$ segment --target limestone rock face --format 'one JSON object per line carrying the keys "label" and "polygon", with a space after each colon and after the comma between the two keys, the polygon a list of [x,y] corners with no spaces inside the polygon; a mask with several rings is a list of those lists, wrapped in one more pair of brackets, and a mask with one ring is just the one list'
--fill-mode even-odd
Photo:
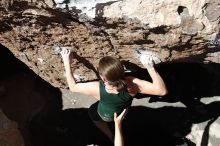
{"label": "limestone rock face", "polygon": [[55,86],[63,88],[67,87],[65,81],[64,70],[61,58],[59,54],[59,46],[72,48],[75,52],[75,58],[72,63],[73,72],[75,77],[79,80],[90,80],[98,78],[96,67],[99,59],[104,56],[109,55],[115,56],[123,60],[126,60],[136,64],[141,65],[138,56],[137,51],[142,50],[155,53],[160,57],[163,63],[174,62],[178,61],[185,62],[194,62],[207,63],[211,62],[220,63],[219,34],[220,24],[219,26],[220,18],[219,14],[220,4],[219,0],[188,0],[184,1],[172,0],[168,1],[158,0],[124,0],[120,1],[100,0],[95,0],[91,1],[85,0],[72,0],[68,1],[60,0],[49,0],[35,1],[31,0],[21,1],[19,0],[7,1],[1,0],[0,22],[1,26],[0,31],[0,42],[11,50],[18,58],[24,62],[37,74]]}

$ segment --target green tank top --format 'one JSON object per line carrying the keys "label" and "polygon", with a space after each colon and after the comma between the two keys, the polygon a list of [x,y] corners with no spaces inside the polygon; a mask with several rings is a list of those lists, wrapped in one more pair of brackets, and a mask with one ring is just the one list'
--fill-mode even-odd
{"label": "green tank top", "polygon": [[127,89],[125,89],[116,94],[110,93],[107,92],[104,85],[103,81],[101,79],[99,87],[100,89],[100,100],[98,106],[98,113],[103,120],[106,121],[112,121],[114,118],[114,112],[117,112],[115,113],[120,114],[123,110],[123,109],[127,108],[131,105],[133,98],[130,94],[129,94]]}

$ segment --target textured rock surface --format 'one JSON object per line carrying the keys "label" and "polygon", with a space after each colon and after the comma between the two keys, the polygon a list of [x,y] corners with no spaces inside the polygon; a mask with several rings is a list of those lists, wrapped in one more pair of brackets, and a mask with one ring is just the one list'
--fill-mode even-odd
{"label": "textured rock surface", "polygon": [[[100,58],[107,55],[112,55],[139,65],[137,50],[142,50],[158,54],[163,62],[162,66],[174,62],[179,62],[220,63],[220,25],[220,0],[214,0],[171,0],[167,1],[161,0],[124,0],[120,1],[100,0],[72,0],[68,1],[60,0],[0,0],[0,43],[8,48],[31,69],[37,74],[32,73],[27,67],[9,57],[7,62],[2,55],[0,78],[0,97],[0,108],[4,111],[0,113],[0,145],[31,146],[30,138],[35,145],[57,145],[57,141],[67,146],[68,140],[74,145],[78,143],[67,138],[66,134],[76,134],[76,139],[83,143],[92,141],[84,138],[89,135],[84,135],[80,132],[85,129],[84,125],[88,126],[93,132],[92,123],[88,119],[86,109],[81,109],[70,112],[61,110],[62,104],[60,91],[42,80],[41,77],[53,85],[60,88],[66,88],[63,65],[59,53],[59,46],[72,48],[75,52],[72,67],[78,80],[90,80],[97,79],[96,66]],[[196,110],[196,114],[184,108],[178,108],[178,104],[172,104],[175,108],[165,106],[172,106],[167,103],[152,104],[152,108],[148,108],[151,104],[144,104],[145,114],[152,114],[153,122],[148,125],[158,123],[150,133],[159,136],[155,132],[157,125],[163,125],[169,134],[182,138],[187,137],[198,146],[207,143],[207,134],[210,146],[217,146],[219,142],[219,134],[214,130],[219,129],[219,119],[215,119],[219,114],[219,102],[203,105],[208,111],[209,115],[201,115],[204,109],[200,107]],[[202,74],[206,71],[197,72],[190,80],[185,79],[188,70],[197,70],[196,66],[187,68],[179,65],[169,70],[166,68],[162,71],[170,75],[169,81],[176,83],[171,87],[177,87],[176,84],[182,85],[171,91],[181,92],[176,95],[174,100],[184,102],[182,96],[198,104],[198,98],[206,97],[207,93],[196,95],[208,88],[208,97],[219,96],[219,78],[213,74]],[[81,107],[88,107],[92,101],[88,100],[83,101],[84,96],[67,94],[64,89],[63,101],[64,108]],[[180,82],[176,82],[173,73],[178,66],[181,70]],[[144,123],[135,123],[144,127],[149,120],[145,119]],[[210,69],[215,72],[220,72],[213,65]],[[138,109],[134,107],[135,115],[141,114]],[[79,132],[84,139],[77,137]],[[143,99],[135,105],[141,105]],[[160,121],[164,121],[163,115],[167,121],[160,123]],[[189,96],[184,91],[190,91]],[[76,122],[72,117],[78,117]],[[59,117],[52,117],[54,113]],[[14,140],[7,140],[8,136]],[[67,122],[64,118],[68,115]],[[182,84],[185,80],[188,84]],[[193,119],[192,115],[198,117]],[[206,76],[210,80],[205,80]],[[197,90],[197,86],[202,89]],[[78,96],[83,97],[78,100]],[[210,130],[210,135],[206,133]],[[189,81],[191,86],[188,86]]]}
{"label": "textured rock surface", "polygon": [[149,0],[145,1],[139,0],[134,2],[129,0],[119,1],[98,0],[90,1],[69,1],[69,3],[61,0],[52,1],[48,0],[44,1],[15,1],[1,1],[2,8],[0,12],[0,22],[1,26],[0,33],[0,42],[12,50],[15,55],[29,66],[36,73],[55,86],[65,88],[66,84],[64,80],[64,72],[60,56],[57,51],[57,46],[68,46],[74,48],[76,59],[72,64],[75,76],[83,75],[78,80],[89,80],[96,79],[97,75],[95,69],[99,59],[106,55],[112,55],[117,57],[141,65],[137,58],[136,51],[140,49],[153,51],[158,54],[164,63],[176,61],[201,62],[215,62],[219,63],[219,48],[213,46],[213,42],[219,32],[219,1],[204,1],[179,1],[175,0],[169,1],[164,1],[160,0],[154,1]]}

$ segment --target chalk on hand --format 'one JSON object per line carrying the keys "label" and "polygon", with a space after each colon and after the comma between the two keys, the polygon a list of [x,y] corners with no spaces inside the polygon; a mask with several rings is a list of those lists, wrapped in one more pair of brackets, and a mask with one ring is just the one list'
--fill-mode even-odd
{"label": "chalk on hand", "polygon": [[146,61],[150,59],[154,62],[153,63],[157,64],[161,63],[161,59],[153,52],[148,50],[136,50],[136,52],[135,56],[140,60],[142,64],[145,63],[146,65]]}
{"label": "chalk on hand", "polygon": [[54,50],[56,54],[58,54],[63,50],[70,50],[72,52],[73,51],[73,47],[69,47],[68,45],[68,47],[64,47],[59,45],[55,46],[54,45]]}
{"label": "chalk on hand", "polygon": [[155,63],[154,62],[153,57],[149,55],[142,54],[140,57],[140,60],[143,65],[146,65],[150,67],[153,67]]}

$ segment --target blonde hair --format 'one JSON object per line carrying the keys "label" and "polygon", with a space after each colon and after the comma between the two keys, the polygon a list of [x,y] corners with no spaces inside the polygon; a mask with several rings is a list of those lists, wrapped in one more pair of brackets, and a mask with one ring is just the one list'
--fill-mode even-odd
{"label": "blonde hair", "polygon": [[108,80],[109,85],[111,85],[118,88],[116,89],[119,91],[120,91],[125,88],[125,84],[123,79],[124,77],[124,69],[122,64],[119,59],[109,56],[107,56],[100,59],[98,69],[99,74],[107,80]]}

